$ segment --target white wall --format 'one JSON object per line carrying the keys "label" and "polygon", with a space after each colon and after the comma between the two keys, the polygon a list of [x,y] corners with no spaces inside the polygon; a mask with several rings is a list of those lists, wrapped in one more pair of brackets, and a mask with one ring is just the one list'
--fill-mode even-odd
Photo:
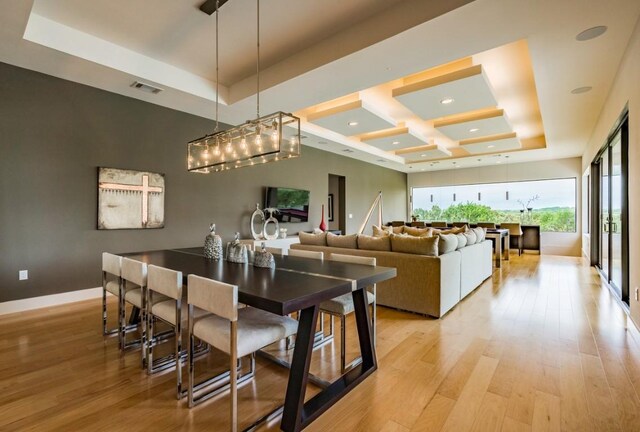
{"label": "white wall", "polygon": [[[534,180],[564,178],[576,178],[576,233],[541,233],[541,253],[555,255],[581,256],[581,250],[581,168],[581,158],[570,158],[565,159],[513,164],[506,164],[484,167],[461,169],[440,171],[408,174],[408,194],[415,187],[476,184],[496,182],[513,181]],[[412,211],[409,204],[408,212]]]}
{"label": "white wall", "polygon": [[627,104],[629,109],[629,187],[628,191],[629,207],[629,227],[630,297],[630,307],[631,315],[636,324],[640,326],[640,303],[635,299],[634,292],[635,288],[640,286],[640,267],[638,261],[640,254],[640,227],[637,223],[640,217],[640,137],[639,133],[640,121],[640,22],[638,22],[620,65],[616,78],[593,131],[592,135],[582,159],[582,169],[587,169],[598,151],[605,143],[608,135]]}

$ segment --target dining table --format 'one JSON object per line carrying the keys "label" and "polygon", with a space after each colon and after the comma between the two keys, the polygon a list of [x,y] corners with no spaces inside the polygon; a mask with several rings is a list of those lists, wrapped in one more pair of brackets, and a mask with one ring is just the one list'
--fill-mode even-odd
{"label": "dining table", "polygon": [[[298,312],[298,327],[282,411],[281,429],[286,432],[293,432],[302,430],[378,369],[366,294],[366,287],[396,277],[396,269],[390,267],[370,266],[326,260],[319,260],[299,257],[274,255],[275,266],[271,268],[254,267],[251,263],[241,264],[205,258],[203,247],[195,247],[126,253],[120,255],[154,265],[182,272],[185,286],[189,273],[238,286],[238,302],[282,316]],[[309,371],[319,313],[319,303],[351,292],[353,298],[357,331],[362,361],[357,365],[326,386],[305,402],[305,395],[309,379]]]}

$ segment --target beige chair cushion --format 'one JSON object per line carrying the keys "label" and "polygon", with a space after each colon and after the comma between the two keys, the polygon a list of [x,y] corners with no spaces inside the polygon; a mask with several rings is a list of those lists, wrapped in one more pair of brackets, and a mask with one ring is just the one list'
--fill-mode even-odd
{"label": "beige chair cushion", "polygon": [[413,236],[424,237],[428,237],[433,236],[433,231],[435,231],[431,228],[426,228],[408,227],[404,227],[404,232],[402,233],[407,234]]}
{"label": "beige chair cushion", "polygon": [[476,244],[477,240],[477,237],[474,231],[470,229],[466,232],[462,233],[467,239],[467,246],[471,245]]}
{"label": "beige chair cushion", "polygon": [[438,237],[439,237],[438,248],[439,255],[443,255],[452,252],[456,250],[458,246],[458,240],[456,234],[439,234]]}
{"label": "beige chair cushion", "polygon": [[388,236],[393,233],[393,231],[392,227],[386,226],[379,227],[375,225],[372,226],[373,236],[375,237],[379,237]]}
{"label": "beige chair cushion", "polygon": [[343,248],[356,249],[357,247],[357,234],[347,235],[336,235],[332,233],[327,233],[326,240],[328,246],[333,247]]}
{"label": "beige chair cushion", "polygon": [[357,237],[357,243],[358,249],[380,251],[391,251],[391,244],[389,235],[380,237],[370,236],[359,234]]}
{"label": "beige chair cushion", "polygon": [[476,235],[477,239],[476,243],[480,243],[485,240],[486,236],[486,229],[483,227],[476,227],[478,228],[473,228],[473,230]]}
{"label": "beige chair cushion", "polygon": [[142,289],[140,288],[134,288],[126,291],[125,296],[125,301],[137,307],[141,308],[142,306]]}
{"label": "beige chair cushion", "polygon": [[457,249],[461,249],[467,246],[468,239],[467,238],[464,234],[465,233],[458,233],[460,234],[455,234],[458,240],[458,244]]}
{"label": "beige chair cushion", "polygon": [[[324,302],[320,303],[320,309],[324,311],[338,315],[347,315],[354,312],[354,305],[352,295],[351,293],[348,293]],[[367,291],[367,300],[368,304],[372,304],[375,300],[375,296],[371,293]]]}
{"label": "beige chair cushion", "polygon": [[108,281],[105,286],[106,291],[116,296],[119,296],[119,284],[117,280],[111,280],[113,281]]}
{"label": "beige chair cushion", "polygon": [[431,256],[438,256],[438,245],[439,237],[417,237],[398,235],[391,235],[391,250],[394,252],[399,252]]}
{"label": "beige chair cushion", "polygon": [[326,246],[327,244],[326,237],[328,233],[312,234],[303,232],[299,232],[299,238],[301,244],[309,245]]}
{"label": "beige chair cushion", "polygon": [[[297,332],[298,322],[292,318],[280,316],[252,307],[248,307],[238,310],[237,333],[237,357],[242,357],[289,336],[293,335]],[[195,319],[193,332],[195,336],[227,354],[230,354],[230,321],[215,315]]]}

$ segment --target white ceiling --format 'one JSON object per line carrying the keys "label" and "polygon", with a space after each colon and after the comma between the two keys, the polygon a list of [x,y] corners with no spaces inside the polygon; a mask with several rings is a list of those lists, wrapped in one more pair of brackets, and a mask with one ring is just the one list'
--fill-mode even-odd
{"label": "white ceiling", "polygon": [[341,134],[347,137],[387,129],[396,125],[392,122],[376,114],[365,105],[357,104],[358,106],[345,110],[325,115],[309,120],[312,123]]}
{"label": "white ceiling", "polygon": [[423,146],[427,144],[424,138],[421,138],[412,132],[407,130],[407,132],[381,137],[361,140],[380,149],[386,151],[395,151],[406,148],[413,147]]}
{"label": "white ceiling", "polygon": [[479,154],[500,152],[521,149],[521,144],[519,139],[515,137],[505,138],[465,144],[461,142],[461,146],[470,153],[475,154]]}
{"label": "white ceiling", "polygon": [[[503,0],[449,1],[427,0],[379,1],[371,0],[272,0],[262,3],[262,37],[261,112],[268,113],[279,110],[291,112],[357,92],[471,55],[486,67],[479,53],[522,39],[527,41],[546,140],[547,149],[512,153],[510,161],[516,162],[578,156],[583,152],[640,13],[638,0],[553,0],[523,1]],[[198,1],[146,0],[135,1],[113,0],[86,1],[74,0],[5,0],[0,18],[0,61],[212,119],[215,99],[213,19],[197,10]],[[221,98],[225,104],[220,111],[221,120],[235,125],[255,116],[255,16],[252,0],[231,0],[221,12]],[[404,166],[403,159],[305,123],[306,144],[406,172],[452,168],[450,163]],[[517,106],[510,106],[510,95],[515,88],[512,80],[508,86],[492,85],[493,94],[514,124],[522,115]],[[578,32],[597,25],[610,27],[602,37],[582,43],[574,40]],[[166,90],[156,96],[128,87],[135,80],[147,81]],[[474,156],[457,160],[457,165],[474,166],[490,162]],[[593,86],[592,92],[574,95],[569,91],[579,86]],[[486,71],[490,77],[500,72],[499,64]],[[426,135],[425,131],[415,128],[419,136]],[[341,152],[346,148],[354,153]]]}
{"label": "white ceiling", "polygon": [[494,135],[511,132],[512,130],[504,114],[480,120],[475,120],[441,126],[435,126],[439,131],[451,139],[457,141],[485,136]]}

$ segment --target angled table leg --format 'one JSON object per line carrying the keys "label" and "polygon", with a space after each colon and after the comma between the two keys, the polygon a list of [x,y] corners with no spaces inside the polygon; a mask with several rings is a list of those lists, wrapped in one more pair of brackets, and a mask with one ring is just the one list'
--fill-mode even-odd
{"label": "angled table leg", "polygon": [[287,389],[281,425],[281,429],[286,432],[296,432],[302,430],[377,369],[377,364],[371,329],[366,295],[364,289],[359,289],[352,292],[354,302],[355,314],[362,359],[361,363],[348,371],[325,389],[304,404],[304,400],[314,339],[315,327],[318,315],[318,305],[302,311],[299,322],[298,329]]}

